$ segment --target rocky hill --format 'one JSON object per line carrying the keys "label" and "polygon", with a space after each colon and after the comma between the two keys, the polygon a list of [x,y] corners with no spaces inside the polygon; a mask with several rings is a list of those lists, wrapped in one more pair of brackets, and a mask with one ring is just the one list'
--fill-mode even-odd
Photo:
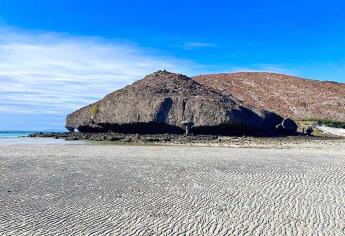
{"label": "rocky hill", "polygon": [[225,94],[217,90],[202,85],[188,77],[180,74],[176,74],[165,71],[158,71],[147,76],[143,79],[136,82],[122,89],[116,91],[106,96],[101,100],[95,103],[82,108],[68,115],[66,121],[66,128],[71,130],[77,129],[82,132],[106,132],[110,131],[114,132],[133,133],[183,133],[187,122],[193,123],[193,132],[198,133],[217,133],[226,134],[234,132],[255,131],[263,131],[274,130],[278,124],[282,123],[283,118],[270,111],[250,109],[240,102],[230,94]]}
{"label": "rocky hill", "polygon": [[345,121],[345,84],[333,82],[324,82],[305,79],[297,77],[273,73],[265,73],[244,72],[240,73],[220,74],[203,75],[192,78],[199,83],[221,91],[225,93],[233,96],[239,99],[245,103],[258,109],[269,109],[283,116],[298,119],[330,119],[340,121]]}

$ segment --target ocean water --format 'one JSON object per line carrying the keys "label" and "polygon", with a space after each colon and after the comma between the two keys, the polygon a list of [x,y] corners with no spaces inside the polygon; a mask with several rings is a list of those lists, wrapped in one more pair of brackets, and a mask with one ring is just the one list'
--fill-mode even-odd
{"label": "ocean water", "polygon": [[67,145],[74,144],[84,144],[88,142],[82,141],[67,141],[63,139],[47,138],[32,138],[28,137],[29,134],[36,133],[33,131],[0,131],[0,145],[14,145],[21,144],[28,145],[55,144]]}
{"label": "ocean water", "polygon": [[31,131],[0,131],[0,138],[13,138],[26,137],[30,134],[35,133]]}

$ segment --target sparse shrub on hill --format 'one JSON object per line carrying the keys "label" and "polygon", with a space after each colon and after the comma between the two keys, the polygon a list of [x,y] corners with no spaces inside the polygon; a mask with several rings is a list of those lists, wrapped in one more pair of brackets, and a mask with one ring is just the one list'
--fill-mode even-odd
{"label": "sparse shrub on hill", "polygon": [[93,105],[91,109],[91,118],[94,118],[97,114],[99,112],[99,108],[98,105]]}

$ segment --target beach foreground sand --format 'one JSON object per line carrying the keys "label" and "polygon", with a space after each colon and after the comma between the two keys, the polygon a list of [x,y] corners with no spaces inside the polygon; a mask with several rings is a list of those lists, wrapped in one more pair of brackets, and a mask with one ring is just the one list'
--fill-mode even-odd
{"label": "beach foreground sand", "polygon": [[345,235],[345,144],[335,143],[330,145],[295,146],[279,148],[240,148],[218,147],[162,146],[130,146],[70,144],[66,145],[56,144],[0,144],[0,235],[22,235],[26,233],[30,235]]}

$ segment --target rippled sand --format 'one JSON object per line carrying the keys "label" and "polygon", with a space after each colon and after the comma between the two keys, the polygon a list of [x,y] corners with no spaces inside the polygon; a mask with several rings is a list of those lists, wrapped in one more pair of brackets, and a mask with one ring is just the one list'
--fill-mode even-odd
{"label": "rippled sand", "polygon": [[0,149],[0,235],[100,235],[345,235],[345,144],[340,144],[283,148],[282,149],[262,148],[191,147],[181,146],[138,146],[33,144],[29,145],[19,144],[15,145],[1,144]]}

